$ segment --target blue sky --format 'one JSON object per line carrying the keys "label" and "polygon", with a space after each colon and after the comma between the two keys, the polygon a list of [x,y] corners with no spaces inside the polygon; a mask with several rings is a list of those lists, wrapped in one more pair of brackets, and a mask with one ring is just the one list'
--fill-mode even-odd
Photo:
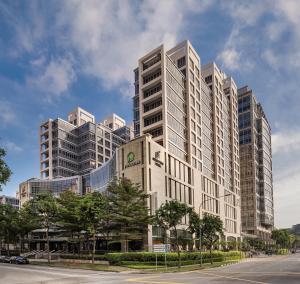
{"label": "blue sky", "polygon": [[128,121],[132,120],[132,94],[133,70],[137,63],[138,58],[148,51],[163,43],[170,47],[185,39],[189,39],[200,55],[203,64],[214,61],[229,75],[233,76],[238,86],[249,85],[254,91],[258,99],[263,105],[272,127],[275,212],[275,222],[277,226],[284,227],[299,223],[300,209],[300,134],[299,130],[300,112],[299,82],[300,78],[300,1],[287,0],[257,1],[195,1],[191,0],[115,1],[22,1],[0,0],[0,144],[8,150],[7,161],[14,173],[10,182],[4,187],[3,194],[14,195],[19,183],[31,177],[39,175],[38,132],[38,125],[47,118],[66,117],[67,113],[75,107],[80,106],[95,114],[98,122],[110,113],[116,112]]}

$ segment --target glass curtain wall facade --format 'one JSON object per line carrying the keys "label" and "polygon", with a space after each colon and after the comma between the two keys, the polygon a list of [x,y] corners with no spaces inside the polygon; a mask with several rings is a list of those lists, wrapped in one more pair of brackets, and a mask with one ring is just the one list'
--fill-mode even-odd
{"label": "glass curtain wall facade", "polygon": [[261,105],[257,101],[251,89],[246,86],[238,90],[239,98],[239,132],[240,154],[241,176],[242,204],[242,229],[245,233],[254,235],[266,240],[270,239],[271,234],[274,224],[273,189],[272,166],[271,130],[265,114]]}

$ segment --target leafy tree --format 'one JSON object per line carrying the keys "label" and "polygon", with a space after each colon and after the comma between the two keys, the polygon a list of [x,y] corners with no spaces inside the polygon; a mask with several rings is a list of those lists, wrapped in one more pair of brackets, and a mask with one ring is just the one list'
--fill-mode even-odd
{"label": "leafy tree", "polygon": [[126,252],[128,251],[128,243],[132,235],[136,236],[140,235],[143,236],[148,230],[148,226],[151,222],[151,217],[149,214],[149,210],[147,206],[147,200],[150,196],[142,190],[138,184],[132,183],[128,178],[114,179],[111,184],[108,186],[107,193],[109,204],[109,215],[111,219],[111,226],[113,227],[114,231],[120,234],[122,244],[122,250]]}
{"label": "leafy tree", "polygon": [[260,238],[256,238],[246,237],[244,238],[243,239],[242,246],[243,250],[250,250],[251,248],[257,250],[262,250],[266,249],[266,244],[264,240]]}
{"label": "leafy tree", "polygon": [[173,200],[161,205],[159,209],[157,209],[154,219],[154,224],[159,226],[165,230],[172,230],[175,241],[178,257],[178,267],[182,266],[181,265],[181,258],[179,244],[180,246],[180,240],[178,231],[179,229],[178,227],[182,224],[182,220],[187,214],[191,212],[192,209],[185,204],[179,202],[175,200]]}
{"label": "leafy tree", "polygon": [[17,239],[18,229],[18,213],[17,209],[16,209],[10,205],[6,205],[0,204],[0,234],[4,242],[5,242],[7,246],[7,250],[8,256],[10,253],[9,243],[16,243]]}
{"label": "leafy tree", "polygon": [[213,247],[223,235],[223,223],[219,216],[216,216],[205,213],[202,222],[203,220],[202,231],[201,229],[203,240],[210,252],[210,255],[211,263],[213,263],[212,254],[212,249]]}
{"label": "leafy tree", "polygon": [[36,216],[32,216],[32,214],[30,214],[30,210],[27,208],[28,204],[26,202],[18,212],[18,218],[17,223],[18,229],[18,233],[20,244],[20,249],[21,253],[23,251],[24,241],[25,236],[32,231],[39,228],[39,224],[38,219]]}
{"label": "leafy tree", "polygon": [[106,199],[99,193],[98,192],[94,192],[86,195],[80,200],[80,203],[77,209],[77,214],[81,216],[81,220],[86,224],[88,231],[92,234],[93,238],[92,262],[94,265],[94,260],[96,244],[96,235],[99,229],[99,225],[102,219],[105,214],[105,210],[107,207],[106,203]]}
{"label": "leafy tree", "polygon": [[74,237],[76,234],[78,239],[77,242],[79,245],[78,250],[80,253],[80,232],[86,229],[85,223],[81,221],[83,220],[82,212],[78,209],[80,205],[82,198],[81,196],[71,191],[68,190],[61,193],[57,201],[58,201],[59,206],[58,210],[59,214],[58,224],[63,228],[70,234],[70,238],[73,243],[77,243],[75,242]]}
{"label": "leafy tree", "polygon": [[[202,222],[198,214],[193,210],[192,210],[189,215],[189,229],[188,227],[189,232],[193,235],[194,233],[197,239],[198,238],[199,240],[200,230],[201,225],[202,227]],[[198,242],[197,248],[200,249],[200,242]]]}
{"label": "leafy tree", "polygon": [[0,191],[2,190],[1,185],[5,185],[8,180],[9,182],[9,179],[12,173],[10,169],[4,160],[4,158],[6,155],[6,151],[2,148],[0,146]]}
{"label": "leafy tree", "polygon": [[35,217],[40,227],[46,229],[46,239],[47,243],[48,263],[50,263],[50,254],[49,233],[49,229],[55,225],[56,225],[58,214],[58,207],[57,200],[52,193],[48,192],[39,193],[35,198],[28,201],[28,205],[26,205],[27,210],[28,210],[27,214],[31,215],[33,219]]}
{"label": "leafy tree", "polygon": [[289,234],[289,247],[292,248],[294,247],[298,238],[297,236],[293,234]]}
{"label": "leafy tree", "polygon": [[277,229],[272,231],[271,237],[276,243],[276,245],[278,245],[282,248],[287,246],[289,243],[290,242],[289,233],[287,230],[283,229]]}

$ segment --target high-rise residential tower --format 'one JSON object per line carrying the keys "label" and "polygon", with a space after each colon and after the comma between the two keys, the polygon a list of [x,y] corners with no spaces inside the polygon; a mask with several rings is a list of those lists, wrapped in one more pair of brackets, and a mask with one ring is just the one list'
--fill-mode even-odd
{"label": "high-rise residential tower", "polygon": [[[133,99],[134,109],[134,125],[135,137],[139,137],[145,134],[151,134],[154,141],[163,146],[170,158],[166,159],[167,167],[171,167],[171,163],[175,160],[174,164],[176,169],[176,163],[188,165],[192,181],[193,205],[197,211],[206,212],[220,216],[224,223],[227,237],[236,238],[240,236],[240,205],[238,128],[237,95],[237,88],[232,78],[225,75],[214,63],[201,67],[199,56],[189,41],[184,41],[168,51],[163,44],[141,58],[135,71],[135,95]],[[173,183],[166,183],[166,191],[172,192]],[[158,204],[165,202],[165,200],[159,200]],[[170,195],[173,200],[176,195]]]}
{"label": "high-rise residential tower", "polygon": [[240,157],[241,179],[241,191],[242,201],[241,205],[242,227],[242,231],[247,234],[255,235],[260,238],[266,240],[270,239],[271,234],[274,224],[273,192],[272,169],[271,134],[271,129],[262,107],[257,101],[251,89],[246,86],[238,90],[239,131]]}
{"label": "high-rise residential tower", "polygon": [[122,123],[119,128],[108,125],[106,126],[102,123],[95,123],[95,116],[80,108],[77,108],[68,114],[68,121],[58,118],[54,120],[50,119],[40,125],[40,172],[41,178],[54,178],[67,177],[79,175],[83,175],[100,166],[112,156],[118,146],[129,141],[131,133],[130,128],[125,125],[125,121],[121,118],[115,115],[111,117],[117,117]]}

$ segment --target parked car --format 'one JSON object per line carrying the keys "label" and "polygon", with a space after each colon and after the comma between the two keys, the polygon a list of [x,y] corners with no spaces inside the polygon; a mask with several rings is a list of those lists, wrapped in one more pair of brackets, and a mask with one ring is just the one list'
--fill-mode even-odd
{"label": "parked car", "polygon": [[15,263],[16,257],[17,256],[12,256],[11,258],[10,256],[9,263]]}
{"label": "parked car", "polygon": [[0,256],[0,262],[3,263],[10,263],[10,257],[6,256]]}
{"label": "parked car", "polygon": [[273,252],[272,250],[266,250],[265,254],[270,256],[274,253]]}
{"label": "parked car", "polygon": [[25,257],[21,256],[14,256],[16,257],[11,257],[10,262],[10,263],[19,264],[29,264],[29,260]]}

